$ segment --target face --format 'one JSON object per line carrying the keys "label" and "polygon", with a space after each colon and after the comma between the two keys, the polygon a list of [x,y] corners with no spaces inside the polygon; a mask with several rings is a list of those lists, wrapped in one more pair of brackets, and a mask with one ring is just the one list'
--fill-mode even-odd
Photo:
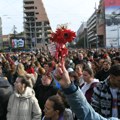
{"label": "face", "polygon": [[83,71],[83,78],[85,82],[89,82],[89,81],[91,77],[91,76],[87,71]]}
{"label": "face", "polygon": [[99,65],[102,66],[104,61],[105,60],[101,59],[99,61]]}
{"label": "face", "polygon": [[48,64],[44,64],[44,68],[46,72],[47,70],[48,72],[49,68]]}
{"label": "face", "polygon": [[110,75],[110,80],[111,86],[115,87],[116,88],[120,88],[120,76],[118,76]]}
{"label": "face", "polygon": [[79,66],[76,66],[75,70],[78,75],[81,76],[82,74],[82,70],[81,66],[77,65]]}
{"label": "face", "polygon": [[83,54],[79,53],[78,56],[81,61],[83,58]]}
{"label": "face", "polygon": [[96,69],[96,67],[94,63],[90,64],[92,65],[92,69]]}
{"label": "face", "polygon": [[109,70],[110,68],[110,64],[108,62],[104,62],[103,65],[103,69],[105,70]]}
{"label": "face", "polygon": [[49,76],[45,75],[43,75],[41,81],[42,79],[42,84],[45,86],[49,86],[50,85],[52,80]]}
{"label": "face", "polygon": [[47,100],[45,104],[44,109],[45,117],[50,118],[54,117],[56,115],[57,111],[56,112],[53,108],[54,103],[52,101],[48,100]]}
{"label": "face", "polygon": [[15,82],[14,84],[15,88],[15,90],[19,93],[23,93],[25,89],[25,84],[22,84],[21,82],[21,78],[18,77]]}

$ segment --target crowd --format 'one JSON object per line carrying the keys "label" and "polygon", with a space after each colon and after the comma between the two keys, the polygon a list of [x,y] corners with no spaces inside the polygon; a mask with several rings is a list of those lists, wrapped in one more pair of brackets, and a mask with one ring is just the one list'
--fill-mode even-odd
{"label": "crowd", "polygon": [[0,120],[109,120],[116,120],[120,119],[120,50],[113,48],[109,49],[77,49],[69,50],[68,56],[66,56],[62,62],[56,59],[47,51],[42,51],[38,50],[29,52],[18,52],[4,53],[0,53]]}

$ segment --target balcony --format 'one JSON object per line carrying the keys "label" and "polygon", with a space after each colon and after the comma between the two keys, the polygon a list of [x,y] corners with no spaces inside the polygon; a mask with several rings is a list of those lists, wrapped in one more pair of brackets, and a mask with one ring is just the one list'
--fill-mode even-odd
{"label": "balcony", "polygon": [[33,9],[25,9],[24,12],[25,13],[33,12],[34,14],[35,10]]}

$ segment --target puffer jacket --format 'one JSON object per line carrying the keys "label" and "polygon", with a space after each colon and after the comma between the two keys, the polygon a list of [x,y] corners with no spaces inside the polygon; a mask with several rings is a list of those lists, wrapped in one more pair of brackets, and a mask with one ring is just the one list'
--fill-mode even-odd
{"label": "puffer jacket", "polygon": [[16,92],[13,93],[15,94],[12,94],[10,98],[8,103],[8,107],[7,120],[41,120],[41,110],[38,104],[38,102],[36,98],[35,99],[35,94],[32,88],[28,87],[27,87],[24,93],[24,94],[21,95]]}

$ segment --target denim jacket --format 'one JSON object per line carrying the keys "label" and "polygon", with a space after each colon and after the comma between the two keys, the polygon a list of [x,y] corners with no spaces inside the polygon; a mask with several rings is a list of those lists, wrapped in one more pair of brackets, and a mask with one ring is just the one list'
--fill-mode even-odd
{"label": "denim jacket", "polygon": [[76,115],[78,119],[83,120],[119,120],[116,118],[105,118],[100,115],[96,112],[94,110],[91,106],[87,101],[81,90],[78,88],[73,84],[71,84],[68,88],[64,89],[63,90],[66,95],[67,100],[71,107],[71,108]]}

